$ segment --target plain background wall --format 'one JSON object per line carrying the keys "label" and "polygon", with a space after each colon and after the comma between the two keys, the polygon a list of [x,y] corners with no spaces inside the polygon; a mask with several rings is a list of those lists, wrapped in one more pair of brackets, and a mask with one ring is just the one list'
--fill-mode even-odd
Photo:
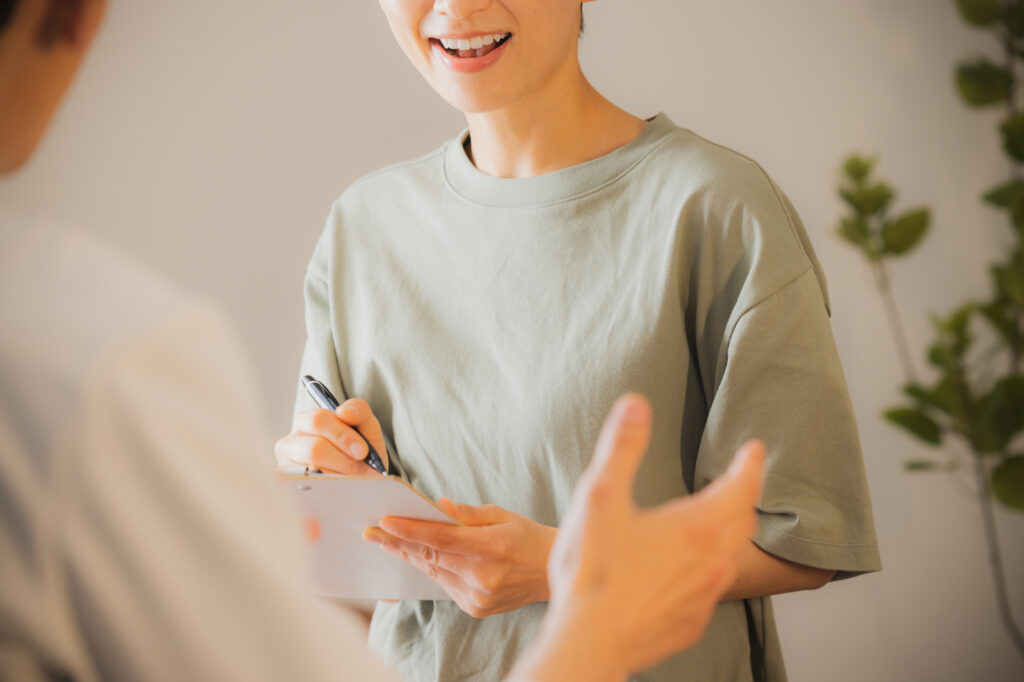
{"label": "plain background wall", "polygon": [[[635,113],[648,116],[662,109],[680,124],[759,159],[798,207],[830,278],[835,333],[859,419],[885,571],[806,594],[781,597],[775,601],[792,680],[1024,680],[1024,663],[1011,647],[998,622],[972,479],[902,473],[902,460],[925,453],[922,447],[879,422],[879,411],[896,400],[899,369],[865,263],[830,233],[843,208],[834,197],[838,163],[852,149],[883,154],[881,171],[901,188],[900,206],[930,203],[937,221],[925,247],[895,269],[895,285],[915,352],[931,338],[926,311],[944,312],[962,299],[987,292],[986,262],[1008,242],[1008,228],[976,198],[1007,173],[991,115],[968,112],[953,95],[950,72],[958,57],[991,49],[988,38],[963,27],[950,0],[715,0],[604,0],[589,6],[582,51],[585,70],[598,88]],[[394,45],[376,3],[327,1],[113,1],[99,42],[38,157],[22,175],[0,185],[0,203],[87,226],[163,272],[220,302],[240,330],[261,378],[275,431],[287,430],[303,333],[301,279],[330,203],[352,180],[375,168],[429,151],[463,127],[462,118],[430,92]],[[1014,610],[1024,621],[1024,516],[998,513]]]}

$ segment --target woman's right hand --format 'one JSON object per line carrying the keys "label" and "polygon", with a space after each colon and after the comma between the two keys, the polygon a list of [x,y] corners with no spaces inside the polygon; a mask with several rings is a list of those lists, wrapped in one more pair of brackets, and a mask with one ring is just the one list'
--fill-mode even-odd
{"label": "woman's right hand", "polygon": [[386,471],[390,471],[388,456],[380,424],[365,400],[354,398],[343,402],[334,413],[325,409],[313,409],[297,414],[294,419],[291,432],[277,441],[275,445],[275,455],[279,466],[306,466],[327,472],[348,475],[379,474],[363,461],[368,452],[367,445],[360,436],[360,432],[371,443],[381,457]]}

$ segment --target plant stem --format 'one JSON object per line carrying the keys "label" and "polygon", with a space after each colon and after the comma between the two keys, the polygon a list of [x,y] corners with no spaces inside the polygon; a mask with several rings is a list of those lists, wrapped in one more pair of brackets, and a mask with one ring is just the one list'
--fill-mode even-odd
{"label": "plant stem", "polygon": [[1007,103],[1010,116],[1016,115],[1018,109],[1017,96],[1016,60],[1012,36],[1004,35],[1002,38],[1005,55],[1005,68],[1010,75],[1012,84]]}
{"label": "plant stem", "polygon": [[895,344],[897,348],[898,355],[907,383],[917,383],[917,377],[903,324],[892,292],[891,281],[884,260],[879,260],[875,265],[876,281],[882,297],[887,316],[888,325]]}
{"label": "plant stem", "polygon": [[982,458],[975,455],[975,470],[978,481],[978,491],[986,537],[989,548],[989,558],[1000,615],[1007,633],[1022,656],[1024,656],[1024,636],[1015,622],[1010,608],[1006,584],[1002,566],[1002,561],[992,504],[992,500],[989,492],[988,479]]}

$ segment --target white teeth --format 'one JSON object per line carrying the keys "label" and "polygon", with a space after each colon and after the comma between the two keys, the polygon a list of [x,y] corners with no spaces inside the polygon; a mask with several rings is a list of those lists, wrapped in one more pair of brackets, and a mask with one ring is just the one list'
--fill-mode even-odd
{"label": "white teeth", "polygon": [[452,50],[476,50],[488,45],[498,42],[507,37],[510,34],[504,33],[472,37],[471,39],[460,39],[440,38],[439,41],[445,49]]}

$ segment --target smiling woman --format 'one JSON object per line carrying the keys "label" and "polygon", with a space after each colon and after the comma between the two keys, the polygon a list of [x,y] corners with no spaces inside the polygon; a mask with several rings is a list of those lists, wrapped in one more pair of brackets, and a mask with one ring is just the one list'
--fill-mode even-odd
{"label": "smiling woman", "polygon": [[[353,428],[361,429],[400,474],[465,524],[456,534],[411,520],[385,519],[374,538],[436,579],[453,601],[380,604],[372,621],[371,642],[414,680],[501,678],[538,628],[549,592],[544,565],[604,415],[618,394],[631,389],[650,397],[656,417],[650,455],[637,474],[637,500],[645,508],[700,489],[724,471],[733,453],[751,436],[766,440],[769,455],[759,531],[743,552],[739,574],[719,605],[701,644],[644,672],[645,680],[782,680],[785,673],[768,595],[818,587],[833,579],[880,568],[856,428],[831,334],[824,276],[793,206],[756,162],[676,126],[665,114],[638,117],[606,99],[586,80],[577,57],[582,5],[576,0],[380,0],[400,49],[440,97],[465,114],[467,129],[429,155],[373,173],[352,185],[335,203],[306,273],[307,342],[301,368],[372,411],[357,425],[342,414],[317,413],[300,390],[293,430],[277,443],[279,461],[365,474]],[[686,539],[665,537],[667,548]]]}
{"label": "smiling woman", "polygon": [[[432,86],[453,106],[462,111],[491,111],[530,94],[550,92],[578,77],[577,38],[581,7],[575,2],[526,3],[520,2],[410,2],[403,0],[382,0],[381,4],[393,33],[408,58]],[[476,54],[475,50],[481,49],[484,36],[506,36],[490,56]],[[453,55],[441,45],[441,39],[457,42],[458,53]],[[466,82],[466,74],[478,75],[488,70],[487,78],[479,77]],[[481,48],[471,47],[473,39],[480,39]],[[478,10],[484,4],[488,5],[487,10]]]}

